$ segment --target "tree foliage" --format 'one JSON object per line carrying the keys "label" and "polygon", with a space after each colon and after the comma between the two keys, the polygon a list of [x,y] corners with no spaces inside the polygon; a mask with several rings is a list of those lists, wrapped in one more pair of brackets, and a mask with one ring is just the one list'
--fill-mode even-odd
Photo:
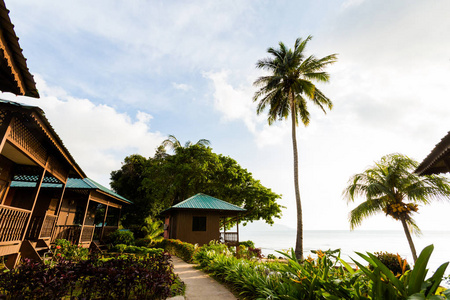
{"label": "tree foliage", "polygon": [[278,48],[269,48],[267,51],[271,56],[260,60],[256,64],[257,68],[268,71],[270,75],[259,77],[253,84],[259,88],[254,95],[253,101],[258,102],[257,115],[268,109],[268,120],[269,126],[276,121],[291,117],[294,164],[294,180],[297,211],[297,235],[295,251],[297,258],[303,259],[303,232],[302,211],[298,175],[298,154],[296,136],[296,127],[299,123],[299,118],[306,127],[310,121],[310,115],[307,105],[310,101],[325,113],[327,109],[332,109],[332,103],[316,86],[313,82],[329,82],[329,75],[324,69],[338,59],[336,54],[329,55],[322,58],[317,58],[312,55],[306,57],[304,51],[312,37],[308,35],[306,39],[297,38],[293,49],[287,48],[281,41]]}
{"label": "tree foliage", "polygon": [[382,212],[398,221],[402,223],[407,238],[415,261],[417,258],[416,251],[410,233],[421,233],[412,215],[418,211],[418,204],[429,204],[434,200],[447,200],[450,195],[450,181],[445,177],[437,175],[429,175],[419,176],[413,173],[419,164],[416,161],[402,154],[391,154],[383,157],[374,166],[370,167],[363,172],[355,175],[350,178],[348,187],[344,191],[344,197],[350,202],[354,202],[356,197],[362,197],[366,200],[360,204],[350,212],[349,221],[352,229],[360,225],[364,219],[378,213]]}
{"label": "tree foliage", "polygon": [[251,173],[244,169],[233,158],[214,153],[211,148],[201,144],[191,144],[186,147],[177,147],[174,155],[168,155],[163,146],[159,147],[154,157],[146,158],[137,154],[126,157],[121,169],[111,172],[111,186],[116,192],[133,201],[134,205],[124,206],[123,223],[126,226],[142,224],[147,216],[155,217],[163,210],[188,198],[200,192],[242,207],[248,211],[242,218],[243,221],[265,220],[269,224],[273,224],[273,218],[281,218],[281,207],[276,201],[282,196],[275,193],[268,188],[263,186],[260,181],[253,178]]}

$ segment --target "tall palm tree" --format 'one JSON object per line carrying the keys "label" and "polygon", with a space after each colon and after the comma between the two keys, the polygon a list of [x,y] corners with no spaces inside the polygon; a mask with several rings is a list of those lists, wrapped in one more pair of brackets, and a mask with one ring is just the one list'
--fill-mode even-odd
{"label": "tall palm tree", "polygon": [[319,59],[312,55],[307,57],[304,54],[305,47],[312,37],[310,36],[303,40],[299,37],[295,42],[294,49],[288,49],[281,41],[279,44],[279,49],[269,48],[267,51],[271,56],[258,61],[256,67],[268,71],[270,75],[259,77],[253,84],[260,89],[254,94],[253,101],[259,101],[257,108],[257,114],[261,113],[268,107],[268,121],[269,125],[278,120],[287,119],[290,115],[292,123],[292,135],[294,162],[294,177],[295,193],[297,209],[297,235],[295,251],[297,258],[303,259],[303,231],[302,212],[298,178],[298,154],[296,136],[296,128],[299,122],[299,117],[304,125],[307,126],[310,120],[310,115],[307,108],[307,98],[319,107],[325,112],[325,108],[332,109],[332,102],[317,88],[313,82],[325,82],[329,81],[329,74],[323,70],[328,65],[333,63],[338,59],[336,54],[329,55]]}
{"label": "tall palm tree", "polygon": [[[162,145],[165,147],[169,147],[171,150],[176,151],[177,148],[187,148],[195,144],[192,143],[191,141],[187,141],[184,146],[182,146],[180,141],[173,135],[169,135],[167,139],[162,142]],[[200,139],[195,145],[207,146],[211,145],[210,144],[210,141],[206,139]]]}
{"label": "tall palm tree", "polygon": [[401,222],[411,250],[414,261],[417,261],[417,254],[412,240],[411,233],[420,234],[420,230],[411,215],[418,211],[418,204],[429,204],[434,200],[448,199],[450,195],[450,183],[448,179],[442,176],[436,175],[429,175],[419,176],[413,173],[418,166],[416,161],[406,156],[399,154],[391,154],[383,157],[371,167],[362,172],[351,177],[348,186],[344,191],[343,196],[350,202],[354,202],[356,197],[365,197],[366,200],[350,212],[349,218],[351,229],[353,229],[362,223],[363,219],[378,213],[382,212]]}

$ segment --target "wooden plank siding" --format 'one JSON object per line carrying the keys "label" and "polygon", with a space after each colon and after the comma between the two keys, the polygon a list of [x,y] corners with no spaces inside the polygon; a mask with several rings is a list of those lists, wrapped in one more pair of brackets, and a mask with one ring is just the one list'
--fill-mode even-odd
{"label": "wooden plank siding", "polygon": [[[210,213],[212,212],[207,213],[199,211],[177,211],[173,216],[176,221],[175,227],[175,235],[173,238],[179,239],[185,242],[202,245],[210,242],[211,240],[215,240],[219,241],[220,235],[220,214]],[[206,217],[206,231],[193,231],[193,217]]]}

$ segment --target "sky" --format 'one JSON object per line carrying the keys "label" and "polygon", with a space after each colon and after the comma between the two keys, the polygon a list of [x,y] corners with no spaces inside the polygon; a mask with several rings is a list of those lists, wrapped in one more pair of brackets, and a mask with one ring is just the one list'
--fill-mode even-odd
{"label": "sky", "polygon": [[[306,49],[306,54],[321,57],[334,53],[338,53],[338,61],[327,69],[331,82],[316,84],[335,105],[327,114],[310,104],[311,121],[308,127],[298,126],[300,184],[305,230],[349,229],[348,213],[357,204],[347,204],[342,195],[350,177],[362,171],[387,154],[400,152],[421,162],[450,129],[450,80],[450,0],[377,1],[359,0],[279,1],[165,1],[85,0],[63,1],[5,0],[30,71],[34,75],[41,98],[36,99],[3,93],[2,98],[41,107],[74,158],[89,177],[108,186],[111,171],[119,169],[125,157],[136,153],[149,157],[170,133],[182,142],[209,139],[214,152],[234,158],[266,186],[282,195],[283,217],[275,220],[277,224],[296,228],[296,214],[293,177],[293,162],[290,120],[267,125],[267,114],[257,116],[253,82],[265,73],[255,67],[257,60],[268,57],[267,48],[277,46],[280,41],[292,48],[297,37],[313,36]],[[415,221],[424,230],[447,230],[450,201],[420,208]],[[381,215],[365,220],[360,229],[366,230],[385,229],[402,230],[401,224]]]}

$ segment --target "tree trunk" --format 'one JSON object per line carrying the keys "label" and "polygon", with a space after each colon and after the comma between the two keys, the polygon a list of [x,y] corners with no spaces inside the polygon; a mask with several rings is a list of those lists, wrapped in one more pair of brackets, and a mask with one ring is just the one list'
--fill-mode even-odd
{"label": "tree trunk", "polygon": [[405,219],[404,217],[401,217],[401,221],[403,226],[404,231],[408,241],[412,254],[414,262],[415,263],[417,259],[417,256],[414,244]]}
{"label": "tree trunk", "polygon": [[294,180],[295,192],[297,211],[297,231],[295,251],[296,258],[303,261],[303,233],[302,210],[301,201],[299,188],[298,163],[298,155],[296,135],[296,113],[294,105],[293,93],[290,96],[291,117],[292,125],[292,141],[293,145],[294,165]]}

